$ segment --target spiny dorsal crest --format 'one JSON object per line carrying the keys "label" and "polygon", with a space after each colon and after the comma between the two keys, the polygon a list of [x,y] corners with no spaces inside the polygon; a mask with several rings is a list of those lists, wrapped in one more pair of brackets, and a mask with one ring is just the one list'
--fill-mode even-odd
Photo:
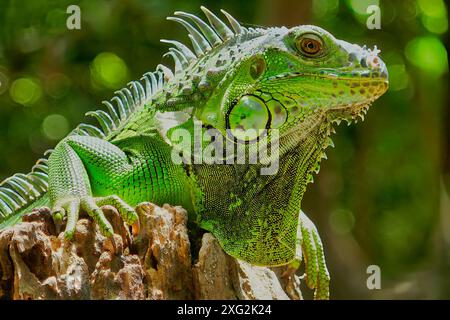
{"label": "spiny dorsal crest", "polygon": [[164,85],[164,73],[158,65],[157,71],[144,74],[140,81],[133,81],[128,84],[128,87],[123,88],[115,92],[115,96],[108,101],[101,102],[106,106],[107,111],[99,110],[87,112],[86,115],[96,118],[100,125],[100,128],[93,125],[82,123],[75,128],[70,134],[92,136],[102,138],[106,138],[122,126],[130,117],[133,113],[144,106],[152,96],[156,94]]}
{"label": "spiny dorsal crest", "polygon": [[[48,190],[48,162],[47,158],[40,158],[32,168],[31,172],[27,174],[16,174],[0,183],[0,221],[12,213],[19,210],[23,207],[42,196]],[[49,150],[45,152],[44,156],[48,156],[53,150]]]}
{"label": "spiny dorsal crest", "polygon": [[[86,113],[86,115],[96,118],[99,123],[100,127],[84,123],[79,124],[69,135],[78,135],[91,136],[106,139],[114,134],[121,126],[125,124],[132,114],[141,109],[159,92],[163,89],[165,83],[203,56],[213,49],[238,36],[256,36],[265,31],[261,28],[246,28],[240,25],[237,20],[225,11],[221,10],[227,19],[231,27],[229,27],[213,13],[202,5],[201,9],[207,17],[209,24],[192,14],[179,11],[174,12],[175,17],[167,17],[168,20],[176,21],[186,28],[193,47],[194,52],[185,45],[175,40],[160,40],[173,46],[165,55],[170,56],[175,60],[175,66],[173,71],[169,68],[161,64],[157,66],[156,71],[147,73],[138,81],[132,81],[124,88],[115,92],[115,96],[108,101],[102,101],[107,110],[97,110]],[[39,159],[28,174],[16,174],[0,183],[0,222],[13,213],[25,207],[46,193],[48,189],[48,161],[47,157],[53,150],[49,150],[44,154],[45,158]]]}
{"label": "spiny dorsal crest", "polygon": [[221,45],[231,39],[235,39],[238,36],[242,36],[246,35],[250,36],[259,34],[266,29],[259,28],[248,28],[241,26],[237,20],[224,10],[221,10],[229,22],[231,29],[213,13],[202,5],[201,8],[210,23],[208,24],[198,17],[192,14],[180,11],[174,12],[175,17],[168,17],[167,20],[178,22],[188,31],[188,37],[190,38],[194,51],[193,53],[187,46],[177,41],[171,40],[160,40],[163,42],[173,45],[165,55],[173,58],[175,63],[174,72],[176,74],[187,68],[190,63],[195,61],[216,47]]}

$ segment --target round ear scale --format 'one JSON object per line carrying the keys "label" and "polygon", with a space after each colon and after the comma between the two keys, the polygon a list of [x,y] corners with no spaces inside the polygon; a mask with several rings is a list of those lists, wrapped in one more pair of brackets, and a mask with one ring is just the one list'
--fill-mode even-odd
{"label": "round ear scale", "polygon": [[255,141],[269,128],[271,120],[271,115],[264,101],[257,97],[252,95],[245,95],[238,100],[232,107],[226,116],[227,134],[231,134],[234,139],[240,142],[250,142]]}
{"label": "round ear scale", "polygon": [[265,61],[263,57],[257,57],[250,65],[250,73],[251,77],[255,80],[259,78],[264,72],[266,67],[266,65]]}

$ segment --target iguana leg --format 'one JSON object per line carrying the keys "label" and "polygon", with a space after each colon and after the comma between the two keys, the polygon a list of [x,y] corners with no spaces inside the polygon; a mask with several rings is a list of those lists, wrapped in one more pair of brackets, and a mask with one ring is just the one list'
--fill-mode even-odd
{"label": "iguana leg", "polygon": [[92,193],[92,182],[99,184],[119,179],[124,174],[133,169],[126,154],[116,146],[106,141],[94,137],[82,136],[70,136],[58,144],[49,159],[49,192],[52,208],[52,213],[55,220],[59,221],[66,215],[67,219],[65,237],[72,238],[80,209],[86,211],[98,224],[102,232],[107,236],[113,235],[113,228],[103,213],[100,207],[106,205],[110,205],[115,207],[127,223],[132,224],[137,221],[137,215],[133,209],[117,196],[94,197]]}
{"label": "iguana leg", "polygon": [[308,287],[315,290],[314,299],[329,299],[329,287],[330,277],[326,265],[322,243],[317,230],[315,226],[309,218],[300,210],[298,237],[299,237],[302,254],[305,262],[305,267],[306,283]]}

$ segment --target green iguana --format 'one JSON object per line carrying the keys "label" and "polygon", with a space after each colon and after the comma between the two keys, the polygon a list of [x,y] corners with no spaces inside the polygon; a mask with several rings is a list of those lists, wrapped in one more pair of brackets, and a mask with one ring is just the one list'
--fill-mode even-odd
{"label": "green iguana", "polygon": [[[194,51],[178,41],[161,40],[173,46],[167,53],[175,62],[174,71],[163,65],[122,89],[109,101],[103,101],[107,109],[86,113],[98,119],[100,127],[82,123],[59,143],[47,158],[39,159],[29,175],[17,174],[3,181],[0,187],[0,229],[20,221],[21,215],[39,207],[50,207],[55,223],[66,222],[65,235],[71,240],[80,211],[88,213],[107,237],[113,234],[112,227],[101,210],[104,205],[114,206],[130,226],[137,226],[138,217],[133,207],[144,201],[182,206],[189,212],[189,220],[216,237],[225,251],[232,256],[255,265],[272,266],[290,264],[304,256],[307,286],[316,289],[315,298],[329,298],[329,277],[320,238],[314,225],[301,210],[301,201],[307,185],[318,171],[321,159],[326,157],[324,151],[332,142],[333,125],[363,116],[370,104],[388,89],[387,67],[378,56],[379,50],[362,47],[339,40],[319,27],[308,25],[294,27],[258,28],[244,27],[224,10],[229,26],[207,9],[202,7],[209,24],[192,14],[177,12],[167,19],[179,22],[188,32]],[[257,144],[264,155],[260,161],[243,161],[242,153],[229,152],[230,146],[253,155]],[[263,175],[270,162],[275,169]]]}

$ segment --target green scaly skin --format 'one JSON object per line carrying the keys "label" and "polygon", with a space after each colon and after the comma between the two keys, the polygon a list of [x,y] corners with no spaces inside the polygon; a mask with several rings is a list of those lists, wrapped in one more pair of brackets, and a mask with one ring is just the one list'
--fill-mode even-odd
{"label": "green scaly skin", "polygon": [[[387,71],[376,50],[372,50],[335,39],[331,34],[316,26],[300,26],[292,28],[243,28],[226,12],[231,29],[203,6],[209,25],[194,16],[178,11],[173,19],[189,30],[195,53],[179,42],[164,41],[175,45],[168,54],[175,59],[174,72],[160,64],[155,72],[144,75],[142,82],[132,82],[129,89],[122,89],[107,105],[108,112],[99,111],[91,113],[101,123],[101,129],[83,124],[57,145],[48,160],[41,159],[29,175],[14,175],[0,186],[0,212],[4,217],[0,228],[15,223],[21,214],[32,208],[49,205],[56,221],[67,219],[65,234],[68,239],[72,238],[80,210],[87,212],[98,224],[105,235],[111,236],[114,231],[100,208],[105,205],[115,206],[127,224],[137,224],[138,217],[133,207],[146,200],[161,205],[165,203],[182,206],[188,210],[191,221],[214,234],[225,251],[232,256],[255,265],[272,266],[291,264],[297,268],[303,254],[307,286],[315,289],[315,299],[329,298],[329,277],[320,238],[313,224],[300,209],[303,194],[325,155],[324,151],[332,142],[329,137],[335,124],[344,119],[350,122],[357,117],[363,117],[370,104],[387,90]],[[279,168],[275,175],[261,175],[262,164],[210,164],[204,163],[176,164],[172,159],[173,149],[186,155],[193,151],[193,141],[180,141],[178,128],[194,134],[194,121],[201,121],[200,133],[204,134],[207,129],[214,129],[228,141],[248,149],[258,141],[279,144]],[[244,138],[241,130],[268,129],[265,135]],[[273,134],[275,128],[279,136]]]}

